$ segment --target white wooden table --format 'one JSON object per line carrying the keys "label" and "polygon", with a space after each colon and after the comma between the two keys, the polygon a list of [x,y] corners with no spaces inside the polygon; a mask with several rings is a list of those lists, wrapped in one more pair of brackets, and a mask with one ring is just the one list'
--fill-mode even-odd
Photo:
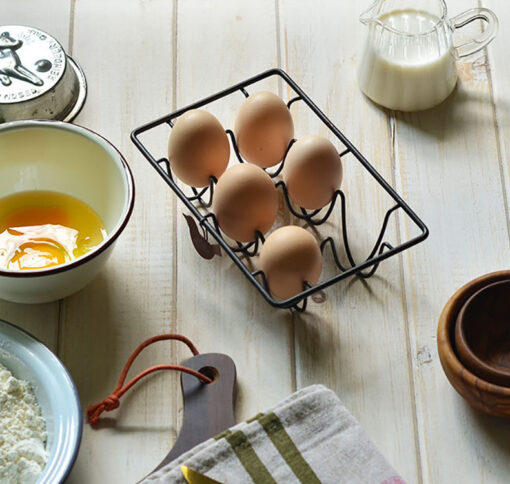
{"label": "white wooden table", "polygon": [[[134,215],[105,271],[87,288],[64,301],[32,307],[0,302],[0,318],[16,323],[39,337],[58,354],[74,376],[84,407],[109,395],[130,352],[142,339],[164,332],[180,332],[191,338],[202,352],[226,352],[236,361],[239,379],[237,419],[247,418],[303,386],[320,382],[335,390],[391,463],[409,483],[506,483],[510,481],[510,423],[473,412],[450,386],[440,366],[436,346],[436,323],[442,307],[454,290],[475,276],[509,266],[510,114],[510,11],[507,0],[448,0],[451,15],[480,3],[497,11],[502,27],[486,58],[462,66],[459,89],[439,109],[419,114],[388,113],[368,102],[358,91],[355,74],[363,30],[356,17],[368,3],[327,0],[259,0],[250,3],[231,0],[3,0],[0,24],[29,24],[54,34],[84,68],[89,84],[89,98],[76,122],[100,132],[120,148],[134,171],[137,191]],[[431,234],[426,242],[382,264],[376,276],[365,282],[353,278],[327,290],[327,301],[303,314],[271,309],[225,257],[204,261],[191,246],[180,203],[129,141],[129,132],[135,127],[273,66],[283,67],[354,143],[428,224]],[[132,483],[150,471],[172,446],[181,423],[182,406],[177,375],[167,373],[150,378],[124,397],[121,406],[98,430],[85,425],[79,457],[68,483]],[[373,233],[386,206],[366,178],[349,172],[345,182],[352,201],[351,230],[361,236]],[[159,362],[178,362],[189,356],[176,344],[160,343],[141,357],[134,370]],[[410,225],[402,218],[389,227],[395,240],[408,238]],[[236,109],[222,108],[217,114],[223,122],[232,122]],[[317,126],[301,117],[302,126],[313,133]]]}

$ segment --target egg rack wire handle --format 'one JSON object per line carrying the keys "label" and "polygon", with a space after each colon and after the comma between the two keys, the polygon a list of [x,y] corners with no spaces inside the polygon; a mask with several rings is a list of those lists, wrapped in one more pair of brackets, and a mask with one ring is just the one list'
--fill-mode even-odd
{"label": "egg rack wire handle", "polygon": [[[373,275],[382,261],[399,253],[419,243],[428,237],[429,231],[423,222],[408,205],[342,133],[313,102],[299,86],[282,69],[270,69],[217,93],[136,128],[131,134],[131,140],[142,154],[176,194],[196,219],[205,232],[209,233],[272,307],[289,308],[299,311],[305,311],[308,297],[352,275],[368,278]],[[282,189],[288,206],[294,216],[314,226],[324,223],[331,214],[337,201],[340,200],[342,221],[342,238],[348,265],[342,264],[333,238],[327,237],[320,242],[321,250],[329,249],[340,272],[314,286],[305,282],[302,292],[286,300],[275,300],[269,292],[265,276],[260,270],[252,271],[243,262],[241,257],[251,257],[256,254],[264,238],[259,232],[254,241],[248,244],[237,243],[236,247],[231,247],[223,238],[214,214],[203,214],[199,208],[211,206],[216,180],[212,177],[208,186],[201,189],[192,189],[192,196],[187,196],[173,179],[170,164],[167,158],[155,158],[139,138],[143,133],[165,124],[172,129],[174,120],[188,110],[201,108],[227,96],[241,94],[245,97],[250,96],[247,88],[272,76],[284,81],[295,94],[287,103],[289,107],[294,103],[299,101],[305,103],[311,112],[321,120],[345,148],[339,155],[352,154],[365,170],[394,201],[394,206],[387,211],[372,251],[364,261],[356,263],[349,246],[347,231],[345,196],[341,189],[337,191],[328,208],[323,212],[318,210],[310,211],[294,208],[282,182],[277,182],[276,186]],[[419,234],[395,247],[383,240],[391,215],[398,211],[403,212],[419,230]],[[234,133],[230,130],[226,130],[239,162],[244,162],[237,146]],[[286,157],[270,175],[274,179],[281,171]]]}

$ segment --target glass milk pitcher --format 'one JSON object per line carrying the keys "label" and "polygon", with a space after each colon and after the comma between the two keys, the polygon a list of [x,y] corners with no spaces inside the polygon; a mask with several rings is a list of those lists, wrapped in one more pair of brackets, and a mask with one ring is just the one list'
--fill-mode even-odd
{"label": "glass milk pitcher", "polygon": [[[360,20],[369,29],[358,72],[359,85],[364,94],[377,103],[392,110],[416,111],[430,108],[442,102],[453,90],[457,81],[456,61],[481,50],[495,37],[498,26],[497,17],[492,11],[484,8],[473,8],[451,19],[447,18],[447,8],[444,0],[378,0],[365,12],[361,15]],[[485,28],[478,38],[470,40],[459,46],[453,46],[452,35],[454,31],[477,19],[486,22]]]}

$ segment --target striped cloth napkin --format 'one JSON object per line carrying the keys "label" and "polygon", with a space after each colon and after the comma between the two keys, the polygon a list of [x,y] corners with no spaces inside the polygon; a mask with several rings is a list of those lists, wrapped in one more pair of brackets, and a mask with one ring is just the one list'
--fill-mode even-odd
{"label": "striped cloth napkin", "polygon": [[214,438],[198,445],[144,480],[141,484],[186,484],[180,469],[182,464],[222,483],[229,484],[251,483],[260,484],[344,484],[405,484],[371,442],[361,427],[332,391],[321,385],[314,385],[301,390],[288,397],[271,410],[235,426]]}

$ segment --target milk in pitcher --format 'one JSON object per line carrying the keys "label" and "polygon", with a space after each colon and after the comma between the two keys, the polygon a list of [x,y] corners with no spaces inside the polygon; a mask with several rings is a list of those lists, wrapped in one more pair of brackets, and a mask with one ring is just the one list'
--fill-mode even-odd
{"label": "milk in pitcher", "polygon": [[[372,32],[367,38],[363,60],[359,69],[359,81],[362,91],[375,102],[394,110],[413,111],[426,109],[439,103],[449,95],[454,88],[457,80],[455,53],[446,38],[440,35],[430,36],[440,21],[439,17],[424,11],[407,9],[389,12],[379,17],[379,21],[388,28]],[[396,31],[410,35],[391,35],[391,31]]]}

